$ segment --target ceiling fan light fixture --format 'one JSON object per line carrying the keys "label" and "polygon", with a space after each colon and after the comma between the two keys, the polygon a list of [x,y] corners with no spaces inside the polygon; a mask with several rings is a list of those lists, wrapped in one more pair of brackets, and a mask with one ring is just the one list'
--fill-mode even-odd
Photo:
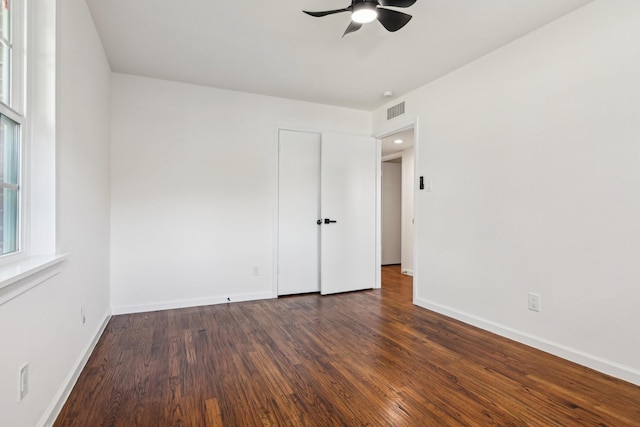
{"label": "ceiling fan light fixture", "polygon": [[359,3],[354,4],[353,9],[351,16],[352,21],[362,24],[368,23],[374,21],[377,17],[378,14],[376,4],[366,1],[365,2]]}

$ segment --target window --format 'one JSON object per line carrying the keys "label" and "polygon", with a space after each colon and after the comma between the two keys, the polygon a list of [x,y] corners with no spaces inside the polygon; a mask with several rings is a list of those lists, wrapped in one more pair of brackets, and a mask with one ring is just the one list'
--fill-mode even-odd
{"label": "window", "polygon": [[0,255],[15,252],[19,249],[19,194],[20,158],[19,154],[20,140],[20,125],[2,114],[0,114]]}
{"label": "window", "polygon": [[24,117],[21,113],[21,92],[20,85],[23,80],[20,74],[20,56],[16,51],[15,41],[21,38],[16,28],[21,21],[17,18],[21,15],[12,9],[14,5],[22,2],[11,0],[0,0],[0,257],[9,254],[20,251],[21,203],[20,185],[21,181],[21,169],[22,134],[21,130],[24,125]]}

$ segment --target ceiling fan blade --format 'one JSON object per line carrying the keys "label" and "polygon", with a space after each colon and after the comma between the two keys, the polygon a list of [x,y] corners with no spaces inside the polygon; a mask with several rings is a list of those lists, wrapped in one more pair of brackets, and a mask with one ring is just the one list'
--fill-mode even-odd
{"label": "ceiling fan blade", "polygon": [[333,14],[350,11],[352,7],[348,7],[346,8],[341,9],[326,11],[314,12],[306,11],[302,11],[305,13],[311,16],[316,17],[321,17]]}
{"label": "ceiling fan blade", "polygon": [[354,32],[358,30],[362,27],[362,24],[361,23],[357,23],[353,21],[352,20],[344,33],[342,37],[352,32]]}
{"label": "ceiling fan blade", "polygon": [[412,16],[404,13],[389,9],[378,8],[378,15],[377,19],[388,31],[393,32],[397,31],[403,27],[411,20]]}
{"label": "ceiling fan blade", "polygon": [[405,8],[412,6],[416,1],[417,0],[378,0],[379,4],[382,6],[396,7]]}

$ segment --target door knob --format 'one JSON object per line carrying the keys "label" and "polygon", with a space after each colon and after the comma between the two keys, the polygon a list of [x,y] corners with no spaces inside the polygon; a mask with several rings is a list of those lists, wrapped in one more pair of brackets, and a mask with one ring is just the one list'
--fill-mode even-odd
{"label": "door knob", "polygon": [[338,221],[334,220],[331,220],[327,218],[325,218],[324,221],[325,224],[335,223]]}

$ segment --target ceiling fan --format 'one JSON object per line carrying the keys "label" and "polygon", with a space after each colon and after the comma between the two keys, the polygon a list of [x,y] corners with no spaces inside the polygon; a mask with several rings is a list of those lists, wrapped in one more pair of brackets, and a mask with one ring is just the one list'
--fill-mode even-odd
{"label": "ceiling fan", "polygon": [[409,7],[414,4],[417,0],[352,0],[350,6],[342,9],[316,12],[304,11],[303,12],[314,17],[320,17],[343,12],[351,12],[351,17],[352,21],[347,28],[342,37],[361,28],[363,24],[371,22],[376,19],[389,31],[393,32],[397,31],[403,27],[411,20],[412,16],[402,12],[383,8],[382,6],[405,8]]}

